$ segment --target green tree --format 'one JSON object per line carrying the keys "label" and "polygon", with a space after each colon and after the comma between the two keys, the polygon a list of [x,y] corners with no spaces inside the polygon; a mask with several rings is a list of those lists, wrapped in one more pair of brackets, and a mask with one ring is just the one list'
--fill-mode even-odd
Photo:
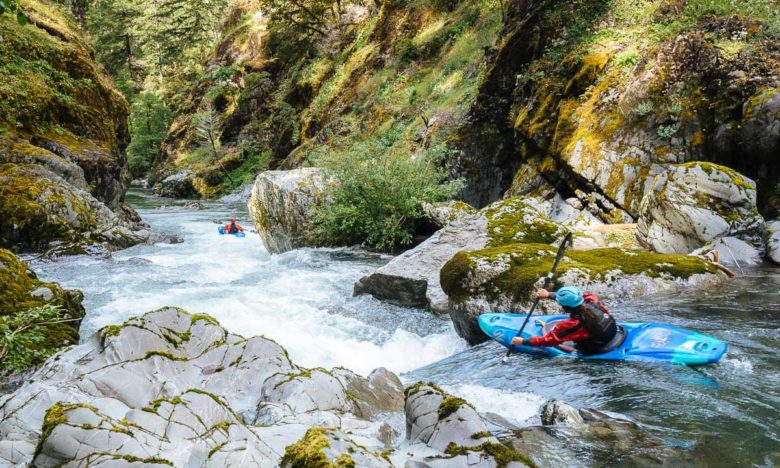
{"label": "green tree", "polygon": [[197,140],[201,146],[199,150],[203,152],[209,161],[215,161],[232,185],[234,182],[229,173],[222,164],[221,159],[222,154],[220,137],[222,132],[222,122],[220,116],[211,103],[207,103],[202,111],[194,115],[195,131]]}
{"label": "green tree", "polygon": [[165,137],[172,120],[172,113],[162,100],[153,92],[145,92],[138,95],[132,102],[130,123],[131,141],[127,149],[129,167],[133,177],[142,177],[149,171],[160,149],[161,143]]}

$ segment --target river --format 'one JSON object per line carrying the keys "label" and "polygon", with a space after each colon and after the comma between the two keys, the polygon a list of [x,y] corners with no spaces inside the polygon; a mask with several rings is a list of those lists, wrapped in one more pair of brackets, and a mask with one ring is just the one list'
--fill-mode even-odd
{"label": "river", "polygon": [[[217,223],[235,214],[245,226],[250,225],[245,208],[204,201],[202,210],[152,196],[148,191],[130,190],[128,199],[155,231],[182,236],[182,244],[139,245],[104,258],[82,256],[31,262],[41,278],[84,291],[87,314],[80,333],[85,338],[103,326],[120,323],[131,316],[169,305],[212,315],[230,331],[247,336],[261,334],[275,340],[287,349],[294,362],[307,367],[344,366],[364,375],[380,365],[400,374],[405,383],[428,379],[473,402],[479,410],[497,413],[518,424],[537,424],[536,412],[547,398],[627,415],[667,443],[686,452],[695,466],[780,466],[780,309],[780,269],[753,269],[716,291],[685,291],[673,295],[657,296],[612,309],[621,320],[664,322],[701,331],[727,341],[730,351],[719,364],[696,368],[679,366],[549,359],[515,354],[508,365],[501,364],[502,348],[491,342],[470,349],[455,333],[449,319],[425,311],[392,306],[368,297],[352,297],[352,283],[390,258],[353,249],[302,249],[279,255],[268,255],[255,232],[243,239],[217,235]],[[620,461],[585,445],[562,459],[550,458],[550,465],[612,464]]]}

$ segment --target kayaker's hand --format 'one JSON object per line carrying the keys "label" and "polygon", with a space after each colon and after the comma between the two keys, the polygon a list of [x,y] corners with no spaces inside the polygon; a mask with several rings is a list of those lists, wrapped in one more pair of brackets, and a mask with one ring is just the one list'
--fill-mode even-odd
{"label": "kayaker's hand", "polygon": [[518,337],[514,337],[511,342],[512,345],[528,345],[530,344],[530,340],[525,338]]}
{"label": "kayaker's hand", "polygon": [[550,294],[548,290],[541,288],[543,289],[539,289],[536,293],[537,297],[541,299],[545,299],[549,298]]}

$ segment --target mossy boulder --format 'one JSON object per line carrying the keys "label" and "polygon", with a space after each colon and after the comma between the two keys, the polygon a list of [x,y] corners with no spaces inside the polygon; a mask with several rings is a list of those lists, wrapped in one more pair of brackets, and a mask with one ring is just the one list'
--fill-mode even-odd
{"label": "mossy boulder", "polygon": [[[56,349],[64,346],[78,343],[80,320],[86,314],[82,304],[83,296],[80,291],[63,289],[57,283],[45,282],[39,280],[34,272],[10,251],[0,248],[0,316],[8,316],[40,306],[47,304],[57,305],[61,310],[60,316],[64,319],[79,319],[65,323],[53,324],[46,327],[45,341],[40,344],[43,349]],[[0,372],[4,369],[0,361]]]}
{"label": "mossy boulder", "polygon": [[[477,317],[482,313],[493,311],[523,311],[532,303],[532,291],[541,284],[541,280],[551,268],[557,250],[546,244],[509,244],[504,246],[475,251],[458,252],[441,270],[441,284],[450,301],[451,317],[459,335],[473,344],[488,340],[477,325]],[[563,285],[575,285],[600,295],[610,301],[622,301],[663,290],[713,283],[722,280],[725,276],[709,263],[697,257],[681,255],[667,255],[643,251],[614,248],[600,248],[589,250],[568,250],[558,269],[553,289]]]}
{"label": "mossy boulder", "polygon": [[296,248],[317,245],[316,239],[312,238],[309,227],[311,210],[319,201],[325,184],[321,170],[316,168],[303,168],[287,171],[267,171],[260,174],[255,181],[248,207],[251,218],[267,250],[271,253],[282,253]]}
{"label": "mossy boulder", "polygon": [[[68,183],[44,166],[33,164],[0,163],[0,197],[4,201],[0,206],[0,246],[22,250],[45,251],[55,247],[62,251],[84,252],[83,246],[105,243],[114,248],[126,247],[142,241],[148,233],[132,230],[130,225],[89,193]],[[74,248],[61,249],[63,243]]]}
{"label": "mossy boulder", "polygon": [[763,248],[762,243],[764,220],[758,212],[756,204],[756,183],[730,168],[706,162],[694,162],[671,166],[655,178],[651,188],[643,200],[638,225],[638,237],[641,242],[656,251],[663,253],[688,253],[717,239],[725,237],[735,237],[743,240],[758,248]]}

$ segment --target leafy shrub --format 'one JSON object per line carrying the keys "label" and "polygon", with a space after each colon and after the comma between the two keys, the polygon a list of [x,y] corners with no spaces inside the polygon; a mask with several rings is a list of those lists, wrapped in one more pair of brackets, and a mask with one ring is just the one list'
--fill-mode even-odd
{"label": "leafy shrub", "polygon": [[658,137],[664,139],[668,139],[672,137],[676,133],[677,129],[677,124],[671,124],[669,125],[662,125],[658,127],[657,132]]}
{"label": "leafy shrub", "polygon": [[212,78],[216,81],[222,83],[227,82],[238,71],[238,67],[232,65],[228,66],[222,66],[215,69],[212,73]]}
{"label": "leafy shrub", "polygon": [[48,343],[47,332],[50,326],[78,320],[79,319],[63,317],[60,307],[51,304],[47,304],[24,311],[19,311],[12,315],[0,316],[0,368],[10,371],[21,371],[40,363],[56,352],[60,343],[55,344]]}
{"label": "leafy shrub", "polygon": [[616,55],[614,63],[617,68],[626,68],[633,67],[639,61],[640,55],[637,50],[630,50],[628,51],[624,51]]}
{"label": "leafy shrub", "polygon": [[651,102],[647,101],[644,101],[639,103],[635,109],[635,112],[638,116],[643,117],[648,115],[653,111],[653,106]]}
{"label": "leafy shrub", "polygon": [[389,251],[411,243],[415,221],[423,216],[421,206],[422,202],[433,202],[451,198],[462,186],[461,181],[446,182],[446,171],[439,166],[445,150],[441,145],[426,152],[412,155],[391,152],[391,141],[381,139],[358,143],[347,151],[330,153],[320,161],[326,170],[326,176],[335,182],[325,190],[324,197],[328,202],[315,207],[313,214],[314,233],[318,242],[328,245],[344,245],[361,244],[380,251]]}

